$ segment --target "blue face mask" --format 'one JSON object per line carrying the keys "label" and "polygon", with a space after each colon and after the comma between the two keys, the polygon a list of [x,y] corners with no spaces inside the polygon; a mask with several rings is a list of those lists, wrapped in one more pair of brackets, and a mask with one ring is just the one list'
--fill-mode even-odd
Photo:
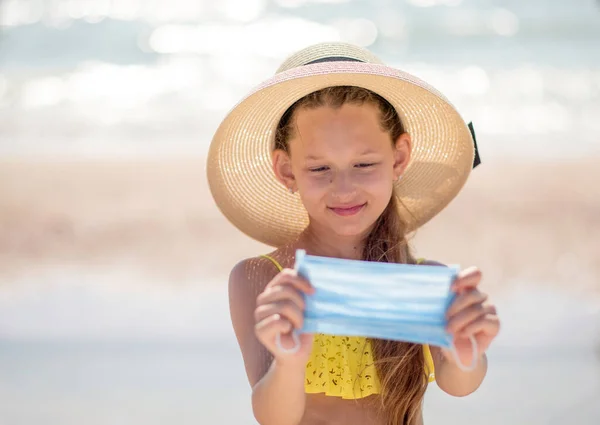
{"label": "blue face mask", "polygon": [[466,367],[460,361],[453,346],[453,337],[445,331],[447,320],[445,315],[455,296],[450,287],[458,272],[458,267],[438,267],[351,260],[307,255],[304,250],[297,250],[295,268],[299,275],[308,280],[315,289],[315,294],[305,296],[304,323],[302,329],[295,330],[293,334],[296,345],[291,349],[282,348],[279,336],[276,341],[279,349],[285,352],[296,352],[299,348],[298,333],[322,333],[335,335],[368,337],[439,346],[451,350],[459,367],[464,370],[471,370],[476,366],[477,350],[475,339],[471,337],[473,349],[473,365]]}

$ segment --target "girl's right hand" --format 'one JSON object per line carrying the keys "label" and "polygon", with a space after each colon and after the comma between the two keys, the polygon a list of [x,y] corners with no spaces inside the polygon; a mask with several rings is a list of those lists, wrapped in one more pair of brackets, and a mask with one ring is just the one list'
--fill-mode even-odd
{"label": "girl's right hand", "polygon": [[[259,341],[269,350],[276,360],[285,362],[289,361],[298,362],[304,367],[310,355],[312,348],[313,335],[304,333],[298,335],[300,346],[296,352],[286,352],[293,349],[297,342],[291,331],[302,329],[305,304],[303,294],[314,294],[314,289],[307,280],[297,275],[296,271],[289,269],[284,269],[275,276],[267,285],[264,290],[257,298],[255,313],[255,333]],[[282,351],[277,345],[278,334],[280,339],[280,343],[286,351]]]}

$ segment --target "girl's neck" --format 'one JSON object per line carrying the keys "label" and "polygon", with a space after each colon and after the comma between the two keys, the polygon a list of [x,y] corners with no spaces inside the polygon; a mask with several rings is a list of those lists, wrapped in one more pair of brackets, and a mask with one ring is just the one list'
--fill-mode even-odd
{"label": "girl's neck", "polygon": [[368,233],[359,235],[345,236],[336,234],[327,229],[323,229],[311,223],[302,233],[299,237],[298,242],[299,247],[305,249],[308,254],[329,257],[352,259],[362,259],[362,255],[364,244],[364,240]]}

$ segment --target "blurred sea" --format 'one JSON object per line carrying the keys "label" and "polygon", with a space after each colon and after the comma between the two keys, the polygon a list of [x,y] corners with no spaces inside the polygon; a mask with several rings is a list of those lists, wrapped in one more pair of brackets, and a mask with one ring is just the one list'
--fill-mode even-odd
{"label": "blurred sea", "polygon": [[[368,47],[388,63],[425,79],[447,95],[467,120],[474,122],[484,162],[581,159],[600,155],[600,3],[593,0],[219,0],[0,0],[0,158],[88,158],[197,157],[201,167],[211,136],[224,114],[254,85],[273,74],[282,58],[313,41],[344,40]],[[57,178],[60,203],[48,193],[42,206],[30,201],[37,186],[24,179],[23,185],[4,185],[13,196],[6,208],[26,235],[16,235],[14,245],[30,256],[19,274],[0,274],[0,425],[55,425],[252,424],[248,388],[239,351],[231,329],[224,275],[211,272],[213,264],[202,264],[205,274],[171,279],[138,275],[126,261],[136,248],[153,253],[153,242],[171,239],[139,238],[150,246],[123,244],[119,265],[103,266],[103,250],[97,267],[69,263],[46,265],[42,253],[62,243],[93,251],[96,240],[125,240],[138,223],[155,226],[149,214],[163,214],[159,207],[137,199],[122,199],[114,179],[84,195]],[[561,268],[574,284],[560,288],[531,280],[524,271],[521,284],[493,294],[503,323],[502,333],[489,352],[491,368],[484,384],[473,396],[453,400],[431,385],[425,401],[425,424],[562,424],[597,425],[600,421],[600,298],[578,287],[577,258]],[[185,216],[210,210],[196,204],[185,211],[171,211],[155,220],[160,232],[172,225],[181,235]],[[199,217],[192,239],[208,233],[203,249],[210,249],[219,232],[209,219]],[[591,193],[581,185],[572,197],[587,209],[593,241],[595,203],[575,197]],[[58,214],[72,195],[73,217]],[[519,214],[514,200],[497,214]],[[501,226],[489,233],[490,240],[510,233]],[[0,223],[0,236],[11,235],[11,223]],[[199,245],[179,245],[193,257]],[[518,223],[532,223],[536,216],[523,216]],[[144,199],[152,197],[151,186],[145,185]],[[556,197],[549,189],[540,203]]]}
{"label": "blurred sea", "polygon": [[223,0],[216,2],[205,0],[4,0],[0,2],[0,135],[0,156],[36,155],[117,156],[204,154],[220,119],[249,89],[274,73],[280,61],[293,51],[314,42],[339,39],[369,47],[389,64],[406,70],[433,84],[450,98],[467,121],[474,121],[485,161],[503,157],[532,158],[580,157],[600,152],[600,7],[596,0],[403,0]]}

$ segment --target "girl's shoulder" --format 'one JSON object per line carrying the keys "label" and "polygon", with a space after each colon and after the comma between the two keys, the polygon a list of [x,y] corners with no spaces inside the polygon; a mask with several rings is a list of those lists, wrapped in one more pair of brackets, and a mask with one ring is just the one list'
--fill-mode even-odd
{"label": "girl's shoulder", "polygon": [[268,253],[261,255],[244,259],[240,261],[232,268],[229,278],[229,290],[244,293],[249,296],[252,295],[255,297],[263,291],[265,286],[284,268],[292,268],[294,259],[288,254],[290,250],[284,247]]}

